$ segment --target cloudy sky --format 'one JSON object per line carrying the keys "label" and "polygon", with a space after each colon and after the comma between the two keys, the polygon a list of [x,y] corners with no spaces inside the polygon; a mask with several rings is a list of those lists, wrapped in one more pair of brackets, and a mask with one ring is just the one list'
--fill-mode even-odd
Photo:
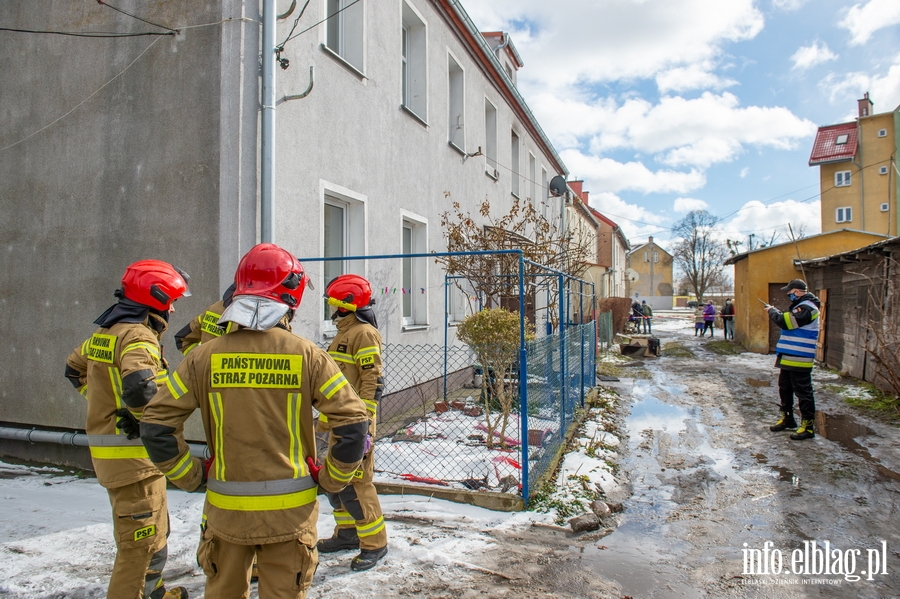
{"label": "cloudy sky", "polygon": [[584,179],[593,206],[619,223],[634,243],[653,235],[662,242],[670,237],[670,227],[692,209],[705,209],[722,219],[723,233],[732,239],[747,239],[749,233],[778,242],[789,240],[786,224],[808,235],[820,232],[818,169],[807,165],[817,126],[854,120],[857,108],[856,100],[868,91],[878,113],[892,111],[900,102],[900,0],[888,0],[638,0],[463,0],[464,7],[481,31],[508,31],[526,66],[519,72],[519,88],[569,169],[571,179]]}

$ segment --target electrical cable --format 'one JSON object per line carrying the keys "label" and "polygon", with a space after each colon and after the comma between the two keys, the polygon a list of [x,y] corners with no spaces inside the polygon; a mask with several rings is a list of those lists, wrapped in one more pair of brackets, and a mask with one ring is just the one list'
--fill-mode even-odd
{"label": "electrical cable", "polygon": [[71,32],[47,30],[36,30],[0,27],[0,31],[6,31],[23,33],[42,34],[48,34],[77,37],[100,38],[119,38],[149,36],[167,36],[176,35],[178,32],[146,32],[128,33],[106,32]]}
{"label": "electrical cable", "polygon": [[282,47],[289,41],[290,41],[309,31],[347,9],[359,2],[361,0],[353,0],[353,1],[337,11],[307,28],[292,36],[290,36],[282,43]]}

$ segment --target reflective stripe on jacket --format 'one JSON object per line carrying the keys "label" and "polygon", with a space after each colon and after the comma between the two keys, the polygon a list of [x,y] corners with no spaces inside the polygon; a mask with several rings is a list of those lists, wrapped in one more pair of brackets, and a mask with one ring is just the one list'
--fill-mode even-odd
{"label": "reflective stripe on jacket", "polygon": [[[364,406],[332,359],[314,344],[278,327],[265,331],[238,329],[193,349],[145,409],[140,431],[151,458],[176,486],[189,491],[197,489],[203,477],[203,462],[190,456],[183,434],[183,422],[198,408],[213,459],[208,475],[205,515],[208,528],[219,537],[236,544],[275,543],[299,538],[310,531],[317,518],[316,484],[311,479],[305,458],[316,456],[313,407],[326,415],[336,428],[363,431],[353,445],[361,459],[368,416]],[[340,491],[358,467],[359,461],[345,462],[331,454],[324,457],[318,483],[329,492]]]}
{"label": "reflective stripe on jacket", "polygon": [[145,371],[159,384],[166,378],[157,334],[144,323],[118,323],[109,328],[100,328],[67,358],[67,365],[82,374],[83,391],[87,401],[86,429],[94,469],[100,484],[108,488],[120,487],[153,476],[159,476],[159,471],[148,458],[148,454],[139,439],[129,440],[115,425],[119,418],[115,412],[126,407],[140,420],[142,411],[140,407],[127,406],[123,400],[123,379],[134,373]]}
{"label": "reflective stripe on jacket", "polygon": [[[809,300],[803,300],[784,312],[779,313],[773,318],[781,329],[780,336],[776,346],[776,352],[779,356],[779,365],[796,368],[812,368],[815,360],[819,326],[819,310],[815,303]],[[802,314],[802,319],[798,320],[798,314]],[[809,311],[800,309],[802,306]]]}
{"label": "reflective stripe on jacket", "polygon": [[[382,340],[380,333],[374,326],[362,321],[351,314],[337,321],[338,333],[330,344],[328,352],[366,405],[373,422],[370,433],[375,434],[374,423],[383,389],[383,367],[381,354]],[[320,418],[323,430],[328,428],[327,418]]]}

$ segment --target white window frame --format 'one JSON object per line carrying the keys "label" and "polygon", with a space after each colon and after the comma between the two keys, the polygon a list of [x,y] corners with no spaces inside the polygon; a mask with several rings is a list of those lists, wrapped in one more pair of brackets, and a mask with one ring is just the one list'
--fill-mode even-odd
{"label": "white window frame", "polygon": [[650,256],[649,251],[644,251],[644,257],[643,261],[648,264],[650,260]]}
{"label": "white window frame", "polygon": [[851,185],[852,181],[851,175],[851,171],[847,170],[848,171],[835,171],[834,187],[847,187]]}
{"label": "white window frame", "polygon": [[515,130],[511,128],[510,135],[510,148],[511,152],[510,157],[510,189],[511,193],[514,197],[519,198],[521,185],[520,178],[520,162],[521,139]]}
{"label": "white window frame", "polygon": [[[320,222],[320,236],[322,253],[324,257],[325,231],[324,217],[326,204],[343,208],[343,232],[344,238],[341,243],[341,251],[343,256],[357,256],[367,254],[366,222],[367,216],[367,196],[330,182],[319,180],[320,212],[324,216]],[[364,261],[328,261],[340,264],[340,274],[354,273],[366,277],[366,265]],[[333,336],[336,331],[334,324],[326,313],[326,304],[323,297],[319,313],[323,319],[323,331],[326,337]],[[324,262],[315,287],[324,290],[331,278],[326,276]]]}
{"label": "white window frame", "polygon": [[365,10],[366,0],[360,0],[356,3],[352,0],[325,0],[325,14],[328,19],[325,24],[324,30],[325,40],[322,47],[330,54],[338,59],[353,70],[360,76],[365,77]]}
{"label": "white window frame", "polygon": [[549,200],[549,190],[548,173],[545,167],[542,164],[541,171],[541,182],[542,188],[541,197],[541,211],[542,217],[546,220],[548,220]]}
{"label": "white window frame", "polygon": [[[428,261],[426,257],[402,259],[401,290],[400,304],[403,327],[403,331],[419,330],[428,326]],[[422,216],[405,210],[401,210],[401,242],[400,253],[422,254],[428,252],[428,219]],[[409,251],[405,251],[405,237],[407,229],[411,235]],[[410,293],[403,293],[402,289],[407,289]]]}
{"label": "white window frame", "polygon": [[427,125],[427,91],[428,87],[427,74],[427,23],[413,6],[404,0],[402,4],[401,57],[402,74],[401,89],[401,106]]}
{"label": "white window frame", "polygon": [[535,155],[531,152],[528,153],[529,161],[529,178],[530,186],[529,200],[533,208],[537,206],[537,185],[536,181],[537,177],[537,164]]}
{"label": "white window frame", "polygon": [[878,137],[886,137],[887,135],[887,129],[883,128],[878,131]]}
{"label": "white window frame", "polygon": [[448,142],[459,151],[466,155],[465,128],[465,72],[459,61],[448,51]]}
{"label": "white window frame", "polygon": [[485,97],[484,110],[485,138],[484,154],[485,158],[485,170],[488,175],[496,180],[499,176],[497,156],[498,114],[497,108],[489,99]]}
{"label": "white window frame", "polygon": [[841,223],[852,222],[852,207],[837,207],[835,213],[835,223]]}
{"label": "white window frame", "polygon": [[888,174],[888,167],[886,166],[881,166],[879,169],[879,174],[884,175]]}
{"label": "white window frame", "polygon": [[889,203],[881,203],[880,206],[880,211],[884,212],[888,212],[890,208],[890,207]]}
{"label": "white window frame", "polygon": [[655,251],[653,253],[653,261],[654,263],[658,263],[659,261],[659,253]]}

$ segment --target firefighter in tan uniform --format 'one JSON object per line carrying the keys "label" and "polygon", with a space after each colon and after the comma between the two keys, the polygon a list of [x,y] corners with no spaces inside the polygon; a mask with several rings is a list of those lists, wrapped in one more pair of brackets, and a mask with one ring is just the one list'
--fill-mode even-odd
{"label": "firefighter in tan uniform", "polygon": [[191,350],[200,344],[219,337],[226,332],[226,328],[217,324],[224,311],[231,303],[235,288],[234,283],[226,289],[221,300],[215,302],[174,335],[176,347],[183,355],[187,355]]}
{"label": "firefighter in tan uniform", "polygon": [[[140,434],[152,460],[175,485],[191,492],[206,483],[201,542],[196,556],[207,577],[205,596],[216,599],[247,598],[253,558],[258,562],[259,596],[268,599],[304,598],[318,564],[317,550],[318,485],[328,492],[340,492],[350,481],[362,460],[368,424],[366,408],[333,360],[315,344],[292,333],[289,325],[308,281],[300,263],[289,252],[273,244],[258,244],[241,259],[235,278],[236,288],[231,305],[225,310],[219,322],[233,325],[231,331],[192,350],[143,413]],[[205,462],[191,456],[183,436],[183,422],[198,408],[213,458]],[[313,408],[328,416],[335,439],[320,468],[316,459]]]}
{"label": "firefighter in tan uniform", "polygon": [[169,531],[165,478],[153,464],[139,438],[138,423],[142,411],[166,376],[166,365],[162,356],[160,337],[166,328],[173,301],[188,294],[187,275],[167,263],[155,260],[143,260],[130,265],[123,276],[121,288],[114,293],[120,299],[94,322],[101,327],[67,358],[65,376],[87,399],[86,427],[93,466],[99,483],[107,489],[113,513],[113,529],[117,552],[106,596],[119,599],[187,598],[187,592],[182,586],[166,591],[161,578],[167,554],[166,538]]}
{"label": "firefighter in tan uniform", "polygon": [[[339,493],[325,493],[334,509],[335,526],[333,537],[318,541],[318,550],[323,553],[360,548],[360,553],[351,560],[351,570],[360,571],[371,568],[386,555],[388,538],[382,511],[374,483],[374,449],[371,442],[374,438],[377,408],[383,391],[381,348],[381,338],[374,313],[371,286],[365,278],[354,273],[336,277],[327,287],[325,296],[329,304],[336,308],[333,318],[339,331],[329,346],[329,353],[366,405],[370,420],[367,448],[362,467],[356,473],[350,485]],[[332,423],[326,414],[320,414],[319,431],[331,431]]]}

